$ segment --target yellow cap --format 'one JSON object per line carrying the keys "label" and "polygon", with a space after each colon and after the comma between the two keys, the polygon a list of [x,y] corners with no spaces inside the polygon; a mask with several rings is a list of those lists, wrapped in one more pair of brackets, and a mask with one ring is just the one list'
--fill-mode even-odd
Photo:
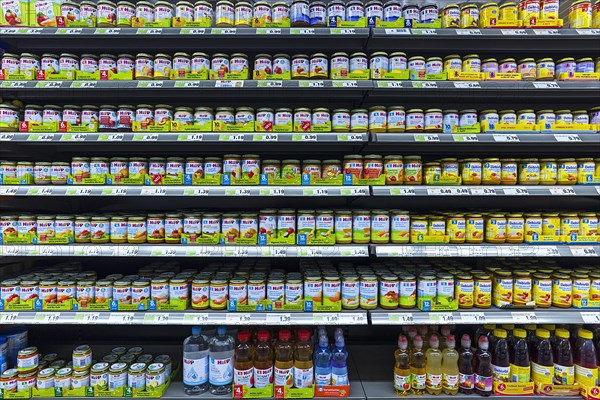
{"label": "yellow cap", "polygon": [[503,324],[500,326],[504,329],[509,330],[513,330],[515,329],[515,325],[513,324]]}
{"label": "yellow cap", "polygon": [[593,339],[593,334],[591,331],[584,329],[579,329],[578,334],[579,337],[585,339],[589,339],[589,340]]}
{"label": "yellow cap", "polygon": [[564,329],[557,329],[555,333],[558,338],[567,339],[569,339],[570,335],[570,333],[568,330]]}
{"label": "yellow cap", "polygon": [[543,323],[542,328],[546,329],[550,331],[555,331],[556,329],[556,325],[554,324],[544,324]]}
{"label": "yellow cap", "polygon": [[534,324],[528,324],[524,325],[524,327],[526,330],[536,330],[537,326]]}
{"label": "yellow cap", "polygon": [[494,336],[498,338],[502,338],[503,339],[507,337],[507,331],[503,329],[494,329]]}
{"label": "yellow cap", "polygon": [[526,330],[517,328],[518,329],[515,329],[513,333],[515,337],[522,338],[526,338],[527,333]]}
{"label": "yellow cap", "polygon": [[489,330],[493,330],[497,327],[496,326],[495,324],[485,324],[484,327],[485,329]]}
{"label": "yellow cap", "polygon": [[548,330],[544,329],[537,329],[536,332],[536,336],[542,338],[542,339],[546,339],[550,338],[550,333]]}

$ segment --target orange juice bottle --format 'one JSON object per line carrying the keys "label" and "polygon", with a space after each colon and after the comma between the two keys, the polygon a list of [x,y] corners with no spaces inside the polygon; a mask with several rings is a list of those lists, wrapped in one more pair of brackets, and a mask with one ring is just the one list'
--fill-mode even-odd
{"label": "orange juice bottle", "polygon": [[291,340],[291,332],[287,329],[283,329],[279,331],[278,340],[274,347],[275,358],[274,375],[274,382],[275,386],[287,387],[290,388],[293,384],[293,346]]}

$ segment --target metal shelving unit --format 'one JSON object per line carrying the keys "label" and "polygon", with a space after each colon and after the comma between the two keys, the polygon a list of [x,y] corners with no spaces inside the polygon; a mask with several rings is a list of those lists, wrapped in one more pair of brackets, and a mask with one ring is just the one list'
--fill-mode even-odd
{"label": "metal shelving unit", "polygon": [[520,245],[502,244],[498,245],[488,244],[471,245],[467,244],[462,244],[456,245],[448,244],[432,245],[371,245],[371,251],[378,257],[459,257],[470,258],[493,257],[597,257],[600,253],[600,245],[596,244],[554,244],[550,245],[544,244],[527,245],[527,244]]}

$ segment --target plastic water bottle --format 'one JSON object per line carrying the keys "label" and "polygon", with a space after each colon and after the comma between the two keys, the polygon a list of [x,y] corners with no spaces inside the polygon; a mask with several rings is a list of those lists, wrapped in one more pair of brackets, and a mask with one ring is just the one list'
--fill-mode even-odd
{"label": "plastic water bottle", "polygon": [[183,374],[184,390],[187,395],[196,395],[204,392],[208,390],[209,367],[209,347],[208,342],[201,332],[201,328],[197,326],[192,328],[192,336],[186,338],[183,344]]}
{"label": "plastic water bottle", "polygon": [[343,336],[337,336],[335,343],[335,348],[332,353],[332,378],[331,378],[333,386],[340,386],[349,384],[347,363],[348,354],[345,348],[345,342]]}
{"label": "plastic water bottle", "polygon": [[1,374],[8,369],[8,341],[6,337],[2,336],[0,336],[0,374]]}
{"label": "plastic water bottle", "polygon": [[223,395],[232,393],[233,372],[234,340],[227,332],[226,326],[217,328],[217,335],[212,338],[209,343],[209,371],[210,393],[217,395]]}
{"label": "plastic water bottle", "polygon": [[331,367],[331,353],[328,346],[329,342],[327,336],[320,336],[319,339],[318,348],[315,352],[314,358],[315,370],[315,378],[316,384],[321,385],[330,385],[331,383],[332,370]]}

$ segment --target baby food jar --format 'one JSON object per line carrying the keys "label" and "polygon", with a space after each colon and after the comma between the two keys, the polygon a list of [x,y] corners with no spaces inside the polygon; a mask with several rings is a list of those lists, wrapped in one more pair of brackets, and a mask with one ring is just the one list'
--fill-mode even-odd
{"label": "baby food jar", "polygon": [[406,113],[406,132],[415,133],[419,133],[424,131],[425,125],[425,115],[422,109],[409,109]]}
{"label": "baby food jar", "polygon": [[276,24],[281,24],[290,19],[290,10],[288,4],[285,2],[274,2],[272,8],[272,22]]}
{"label": "baby food jar", "polygon": [[479,10],[477,5],[472,3],[468,3],[461,6],[460,11],[460,28],[475,28],[479,27],[480,21],[480,17]]}
{"label": "baby food jar", "polygon": [[292,27],[305,27],[310,25],[310,10],[309,6],[308,1],[304,0],[294,0],[291,5],[290,10],[290,21]]}
{"label": "baby food jar", "polygon": [[463,57],[462,72],[469,73],[480,73],[481,71],[481,60],[477,54],[470,54]]}
{"label": "baby food jar", "polygon": [[309,18],[310,26],[315,27],[323,27],[327,26],[327,12],[325,3],[321,1],[314,1],[310,3],[309,10]]}
{"label": "baby food jar", "polygon": [[461,172],[461,180],[464,185],[478,185],[482,183],[482,161],[478,158],[467,158],[469,159],[460,160]]}
{"label": "baby food jar", "polygon": [[501,159],[502,168],[501,171],[501,185],[513,185],[517,184],[518,170],[517,159],[510,159]]}
{"label": "baby food jar", "polygon": [[[572,185],[577,183],[578,178],[577,163],[574,158],[564,158],[558,160],[558,164],[554,159],[554,169],[556,170],[554,182],[552,183],[544,183],[547,184],[555,184],[557,183],[561,185]],[[547,164],[546,160],[541,160],[544,166]]]}
{"label": "baby food jar", "polygon": [[517,72],[520,73],[523,80],[536,80],[537,76],[537,65],[533,58],[526,58],[518,61]]}
{"label": "baby food jar", "polygon": [[321,53],[316,53],[311,55],[309,63],[309,78],[328,78],[328,60],[326,55]]}
{"label": "baby food jar", "polygon": [[350,124],[350,132],[364,132],[369,130],[369,115],[368,110],[364,109],[351,109]]}
{"label": "baby food jar", "polygon": [[215,25],[218,27],[233,27],[235,23],[235,12],[234,5],[232,2],[225,0],[221,0],[216,3],[215,10]]}
{"label": "baby food jar", "polygon": [[488,75],[493,74],[497,74],[499,71],[499,65],[498,61],[494,58],[487,58],[489,59],[485,59],[482,61],[481,72],[482,72]]}
{"label": "baby food jar", "polygon": [[[441,133],[442,131],[443,114],[441,109],[426,109],[424,115],[424,132],[431,133]],[[409,109],[409,119],[411,114]]]}
{"label": "baby food jar", "polygon": [[368,125],[370,132],[375,133],[383,133],[387,131],[387,114],[385,106],[374,106],[369,109]]}
{"label": "baby food jar", "polygon": [[404,159],[404,184],[411,185],[421,185],[422,183],[423,165],[420,156],[405,156]]}
{"label": "baby food jar", "polygon": [[333,111],[331,120],[332,122],[332,132],[350,132],[350,113],[348,109],[335,109]]}
{"label": "baby food jar", "polygon": [[387,132],[394,133],[400,133],[405,132],[406,128],[406,114],[403,106],[392,106],[388,108],[387,119]]}
{"label": "baby food jar", "polygon": [[502,168],[500,160],[497,158],[488,158],[483,160],[482,179],[482,183],[485,185],[497,185],[501,184],[501,170]]}
{"label": "baby food jar", "polygon": [[536,80],[554,80],[555,76],[555,64],[552,58],[543,58],[536,61]]}
{"label": "baby food jar", "polygon": [[234,25],[237,27],[252,27],[252,20],[253,8],[251,4],[244,1],[239,2],[235,3],[234,14]]}
{"label": "baby food jar", "polygon": [[525,185],[536,185],[540,183],[540,164],[537,158],[529,158],[527,159],[520,159],[518,167],[518,183]]}

